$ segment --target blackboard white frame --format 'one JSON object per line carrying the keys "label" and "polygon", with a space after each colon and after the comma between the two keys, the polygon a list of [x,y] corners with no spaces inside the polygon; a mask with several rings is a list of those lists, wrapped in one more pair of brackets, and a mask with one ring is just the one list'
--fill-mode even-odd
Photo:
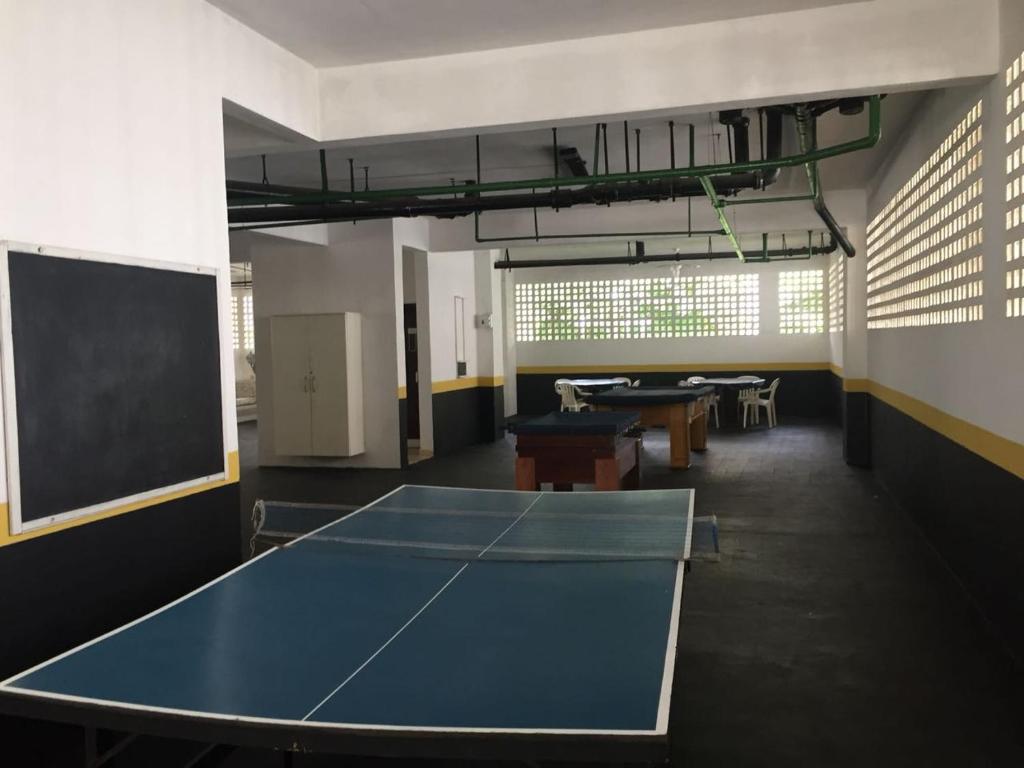
{"label": "blackboard white frame", "polygon": [[[8,507],[9,535],[14,536],[166,496],[227,479],[229,475],[228,424],[223,393],[223,382],[228,380],[223,349],[220,354],[220,366],[222,385],[221,410],[224,462],[221,472],[64,512],[59,514],[28,521],[22,521],[18,430],[12,322],[11,290],[8,252],[30,253],[72,260],[82,260],[212,276],[219,284],[219,269],[210,267],[9,241],[0,241],[0,386],[2,393],[3,439],[0,443],[0,462],[4,463],[6,471],[0,473],[0,498],[6,497]],[[217,291],[218,315],[218,339],[222,347],[223,337],[220,285]]]}

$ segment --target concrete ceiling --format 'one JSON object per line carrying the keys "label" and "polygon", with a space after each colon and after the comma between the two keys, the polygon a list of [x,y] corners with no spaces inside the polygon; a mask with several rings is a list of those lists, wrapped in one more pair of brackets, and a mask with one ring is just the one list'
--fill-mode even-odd
{"label": "concrete ceiling", "polygon": [[[348,158],[354,159],[358,189],[364,187],[364,166],[369,166],[370,188],[437,185],[476,177],[474,139],[470,136],[327,149],[330,187],[337,189],[349,189]],[[319,159],[315,147],[299,151],[272,134],[225,116],[225,146],[228,151],[227,174],[231,179],[261,181],[262,169],[258,153],[267,152],[268,181],[274,184],[320,187]],[[552,131],[545,129],[481,136],[482,177],[485,181],[547,177],[553,173]],[[864,187],[899,136],[923,95],[923,91],[889,95],[882,103],[883,127],[881,143],[873,150],[829,159],[819,166],[825,189],[848,189]],[[678,165],[688,163],[687,121],[696,125],[696,163],[727,162],[728,148],[724,128],[707,113],[676,117],[676,155]],[[669,167],[668,121],[661,119],[629,122],[631,168],[635,168],[636,128],[641,130],[641,168]],[[833,110],[819,121],[819,145],[828,146],[864,135],[868,115],[846,117]],[[559,147],[576,146],[590,169],[593,157],[594,126],[575,126],[558,130]],[[612,172],[625,171],[622,122],[608,125],[609,160]],[[775,190],[806,190],[806,177],[801,169],[785,171]],[[759,143],[756,113],[751,114],[751,151],[756,158]],[[784,150],[788,154],[798,151],[790,128]]]}
{"label": "concrete ceiling", "polygon": [[450,0],[208,0],[236,19],[318,67],[336,66],[443,55],[717,21],[842,4],[858,0],[652,0]]}

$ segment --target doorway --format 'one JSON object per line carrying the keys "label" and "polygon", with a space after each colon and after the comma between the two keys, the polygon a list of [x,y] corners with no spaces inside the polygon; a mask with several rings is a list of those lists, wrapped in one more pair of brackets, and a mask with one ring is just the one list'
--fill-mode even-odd
{"label": "doorway", "polygon": [[404,383],[406,392],[404,432],[407,438],[405,447],[407,462],[411,465],[433,456],[433,438],[431,377],[429,295],[427,278],[428,256],[426,252],[403,246],[403,336],[405,367]]}
{"label": "doorway", "polygon": [[415,303],[405,303],[404,309],[405,371],[405,383],[407,396],[406,419],[406,433],[410,443],[410,448],[419,446],[420,436],[420,418],[419,397],[417,315]]}

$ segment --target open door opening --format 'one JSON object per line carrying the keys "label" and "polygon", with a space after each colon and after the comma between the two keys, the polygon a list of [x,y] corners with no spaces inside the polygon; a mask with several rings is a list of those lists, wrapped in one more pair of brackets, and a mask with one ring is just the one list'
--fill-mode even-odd
{"label": "open door opening", "polygon": [[406,426],[410,448],[419,447],[420,437],[420,427],[418,367],[417,320],[416,303],[405,303],[404,308],[404,320],[405,358],[406,363],[405,382],[407,395]]}
{"label": "open door opening", "polygon": [[[403,332],[405,355],[405,424],[407,464],[411,465],[433,456],[430,375],[429,318],[428,309],[429,305],[426,282],[427,254],[404,246],[403,251],[403,274],[405,302],[403,308]],[[424,382],[425,391],[421,391],[421,382]]]}

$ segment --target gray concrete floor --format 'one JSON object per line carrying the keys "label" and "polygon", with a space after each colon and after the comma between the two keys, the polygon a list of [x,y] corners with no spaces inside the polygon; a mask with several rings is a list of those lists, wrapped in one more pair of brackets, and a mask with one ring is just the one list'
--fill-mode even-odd
{"label": "gray concrete floor", "polygon": [[[712,431],[708,449],[686,472],[668,469],[666,434],[652,429],[645,437],[642,487],[694,487],[698,514],[716,513],[720,522],[721,562],[696,562],[686,585],[672,714],[673,764],[691,766],[1024,766],[1019,677],[942,561],[867,471],[847,467],[841,458],[840,431],[831,424],[801,422],[747,431]],[[360,504],[368,502],[403,482],[488,488],[513,488],[513,443],[511,438],[422,462],[406,470],[292,470],[255,468],[255,425],[240,426],[243,508],[246,521],[254,498]],[[331,762],[309,759],[301,765],[327,765]]]}

